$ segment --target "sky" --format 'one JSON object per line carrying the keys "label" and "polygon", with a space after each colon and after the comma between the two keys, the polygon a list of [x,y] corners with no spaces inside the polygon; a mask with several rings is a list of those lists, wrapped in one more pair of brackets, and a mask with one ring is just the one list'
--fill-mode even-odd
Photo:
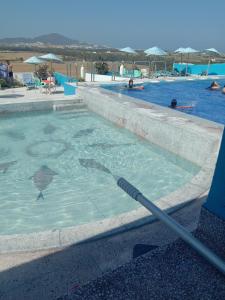
{"label": "sky", "polygon": [[35,37],[39,35],[51,33],[59,33],[71,38],[92,43],[110,46],[118,48],[130,46],[136,49],[145,49],[154,46],[158,46],[166,50],[174,50],[180,47],[185,47],[190,46],[196,49],[204,49],[213,47],[221,51],[225,52],[225,37],[224,33],[225,25],[225,0],[210,1],[208,0],[154,0],[85,0],[37,0],[12,0],[10,1],[0,0],[1,8],[0,29],[0,38],[9,37]]}

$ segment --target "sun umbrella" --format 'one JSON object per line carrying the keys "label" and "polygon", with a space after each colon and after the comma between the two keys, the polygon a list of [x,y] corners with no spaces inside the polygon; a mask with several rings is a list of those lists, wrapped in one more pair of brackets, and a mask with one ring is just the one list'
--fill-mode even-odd
{"label": "sun umbrella", "polygon": [[118,50],[120,50],[120,51],[130,54],[137,54],[137,52],[133,49],[130,47],[126,47]]}
{"label": "sun umbrella", "polygon": [[[156,46],[149,48],[144,51],[144,54],[145,52],[147,56],[163,56],[167,55],[167,52],[166,52],[162,49]],[[152,61],[150,64],[150,60],[149,63],[149,75],[150,73],[150,69],[151,69],[150,67],[151,63],[153,63]],[[165,63],[165,71],[166,69],[166,61]],[[155,71],[156,69],[156,64],[155,66]]]}
{"label": "sun umbrella", "polygon": [[35,56],[33,56],[24,61],[24,63],[32,64],[35,65],[35,72],[36,70],[36,65],[40,64],[44,62],[43,60]]}
{"label": "sun umbrella", "polygon": [[150,48],[144,51],[147,55],[147,56],[152,55],[160,56],[167,55],[167,52],[166,52],[160,48],[155,46],[155,47]]}
{"label": "sun umbrella", "polygon": [[[133,49],[130,47],[124,47],[126,48],[122,48],[118,50],[126,53],[127,53],[127,61],[128,59],[129,54],[133,54],[134,55],[138,53]],[[132,62],[132,67],[133,77],[134,75],[134,62]]]}
{"label": "sun umbrella", "polygon": [[179,49],[175,50],[176,53],[180,53],[181,55],[181,62],[182,60],[182,54],[188,54],[187,62],[186,66],[186,70],[185,75],[187,74],[188,66],[189,59],[189,55],[193,53],[198,53],[199,51],[194,49],[190,47],[184,48],[180,47],[182,48],[177,48]]}
{"label": "sun umbrella", "polygon": [[63,63],[62,59],[55,55],[56,54],[49,53],[48,54],[40,56],[39,58],[45,61],[50,62],[51,66],[51,72],[52,70],[52,63]]}
{"label": "sun umbrella", "polygon": [[209,73],[211,61],[211,55],[214,55],[212,54],[219,56],[217,55],[221,55],[219,51],[214,48],[210,48],[206,49],[203,51],[209,54],[208,63],[207,69],[207,73],[206,75],[210,74]]}
{"label": "sun umbrella", "polygon": [[179,48],[173,52],[177,53],[182,53],[183,52],[185,48],[181,47]]}
{"label": "sun umbrella", "polygon": [[221,55],[221,53],[217,50],[214,48],[209,48],[204,50],[206,51],[204,52],[215,54]]}

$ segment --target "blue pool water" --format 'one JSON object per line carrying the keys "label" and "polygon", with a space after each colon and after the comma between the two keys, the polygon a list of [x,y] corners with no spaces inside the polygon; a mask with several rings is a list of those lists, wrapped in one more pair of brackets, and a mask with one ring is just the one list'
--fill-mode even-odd
{"label": "blue pool water", "polygon": [[[206,88],[211,84],[212,80],[195,80],[191,81],[187,80],[183,81],[178,81],[168,82],[162,81],[158,83],[148,83],[144,84],[145,89],[140,91],[136,90],[132,90],[123,89],[121,85],[105,85],[104,87],[113,91],[143,100],[149,102],[155,103],[164,106],[168,107],[172,99],[175,98],[179,106],[193,106],[192,109],[184,109],[181,111],[190,114],[213,121],[220,123],[225,124],[225,94],[222,94],[221,91],[211,91]],[[223,87],[225,84],[225,78],[216,81]]]}
{"label": "blue pool water", "polygon": [[[56,229],[92,222],[133,210],[139,207],[138,203],[130,198],[121,190],[117,186],[112,176],[97,169],[92,166],[93,160],[97,161],[117,175],[123,176],[154,201],[180,187],[190,180],[200,170],[196,166],[151,144],[139,139],[138,137],[124,129],[118,128],[111,123],[88,111],[81,112],[75,111],[71,112],[32,113],[16,114],[6,117],[0,117],[0,234],[25,233]],[[80,164],[80,159],[88,159],[91,163],[89,169]],[[43,197],[37,197],[42,190]]]}

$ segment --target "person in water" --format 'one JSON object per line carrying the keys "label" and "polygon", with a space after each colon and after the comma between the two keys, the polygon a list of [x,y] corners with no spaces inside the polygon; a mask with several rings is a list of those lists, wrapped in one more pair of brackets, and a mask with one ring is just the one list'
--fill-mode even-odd
{"label": "person in water", "polygon": [[172,99],[171,103],[169,107],[173,109],[175,109],[177,106],[177,100],[176,99]]}
{"label": "person in water", "polygon": [[133,88],[134,84],[133,79],[131,78],[128,83],[128,87],[131,88]]}
{"label": "person in water", "polygon": [[224,87],[222,89],[222,93],[225,94],[225,84]]}
{"label": "person in water", "polygon": [[209,89],[212,90],[216,90],[220,89],[220,85],[215,81],[213,81],[210,86]]}

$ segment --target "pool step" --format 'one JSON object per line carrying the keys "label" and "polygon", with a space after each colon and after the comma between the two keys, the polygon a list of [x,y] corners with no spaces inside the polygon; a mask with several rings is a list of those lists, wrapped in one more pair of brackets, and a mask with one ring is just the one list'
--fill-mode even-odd
{"label": "pool step", "polygon": [[55,111],[72,110],[78,110],[87,108],[87,105],[82,102],[76,102],[78,103],[74,102],[76,103],[66,103],[54,104],[53,106],[53,110]]}

